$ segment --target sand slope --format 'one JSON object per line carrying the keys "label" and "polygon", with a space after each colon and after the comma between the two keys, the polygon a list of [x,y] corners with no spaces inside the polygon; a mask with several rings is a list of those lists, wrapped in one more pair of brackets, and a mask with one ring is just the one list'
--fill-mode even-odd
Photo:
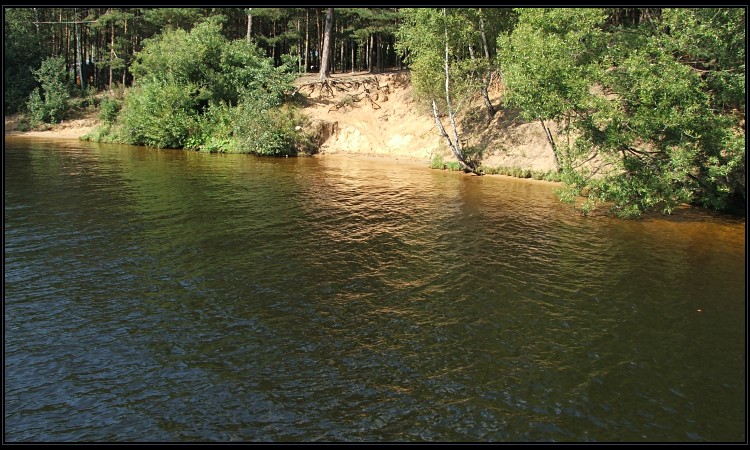
{"label": "sand slope", "polygon": [[[311,91],[310,84],[317,81],[317,75],[312,74],[298,79],[296,85],[302,87],[300,91],[309,101],[303,112],[313,120],[332,124],[333,133],[323,144],[320,150],[322,155],[339,153],[388,157],[395,160],[403,159],[429,161],[436,153],[444,156],[445,161],[454,159],[444,140],[439,134],[434,118],[427,105],[419,104],[413,99],[408,70],[375,74],[363,72],[348,74],[333,74],[330,80],[344,90],[333,89],[333,98],[318,88]],[[494,167],[504,166],[538,170],[550,170],[554,168],[554,158],[551,147],[539,122],[528,123],[520,119],[517,111],[499,110],[490,123],[479,98],[463,106],[458,118],[460,136],[463,145],[481,149],[484,164]],[[503,89],[497,84],[490,91],[492,104],[499,107]],[[448,118],[443,118],[444,127],[449,130]],[[366,93],[375,100],[374,104],[367,100]],[[347,97],[360,100],[346,102]],[[548,124],[555,132],[554,124]]]}
{"label": "sand slope", "polygon": [[[387,158],[393,162],[403,161],[427,163],[438,153],[448,160],[454,159],[443,138],[439,135],[433,115],[427,105],[414,101],[409,70],[372,74],[366,72],[335,74],[331,75],[333,90],[322,93],[313,83],[317,81],[317,73],[299,77],[295,83],[307,100],[302,112],[309,117],[313,124],[325,124],[330,134],[320,147],[320,155],[337,154]],[[503,166],[537,170],[549,170],[554,168],[554,155],[539,122],[527,123],[520,119],[516,111],[500,109],[488,124],[484,107],[478,98],[464,105],[458,117],[459,128],[463,145],[476,147],[482,151],[484,165],[492,167]],[[45,131],[18,131],[19,116],[4,117],[5,134],[50,138],[77,139],[91,131],[98,123],[98,113],[90,112],[80,117],[51,126]],[[498,108],[502,97],[502,87],[495,83],[490,91],[492,103]],[[448,118],[443,118],[444,127],[449,130]],[[554,124],[548,124],[554,131]]]}

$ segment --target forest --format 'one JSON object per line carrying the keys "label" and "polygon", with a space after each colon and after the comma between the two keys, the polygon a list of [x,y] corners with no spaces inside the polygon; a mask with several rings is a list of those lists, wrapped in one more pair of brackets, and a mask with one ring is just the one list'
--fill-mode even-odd
{"label": "forest", "polygon": [[[408,69],[417,99],[434,117],[437,130],[464,172],[482,175],[481,155],[463,147],[456,118],[470,99],[482,99],[488,120],[502,109],[517,109],[524,120],[538,122],[546,130],[562,185],[559,196],[585,213],[604,204],[620,217],[636,217],[648,211],[670,212],[683,203],[740,214],[746,214],[745,97],[746,9],[740,8],[127,8],[123,7],[39,8],[4,7],[4,114],[22,113],[31,127],[59,122],[83,107],[97,107],[102,124],[91,140],[158,147],[282,156],[314,153],[314,137],[295,130],[305,119],[299,108],[305,103],[292,81],[306,72],[319,74],[318,82],[327,87],[330,73]],[[491,83],[500,81],[504,94],[500,104],[493,104],[486,92]]]}

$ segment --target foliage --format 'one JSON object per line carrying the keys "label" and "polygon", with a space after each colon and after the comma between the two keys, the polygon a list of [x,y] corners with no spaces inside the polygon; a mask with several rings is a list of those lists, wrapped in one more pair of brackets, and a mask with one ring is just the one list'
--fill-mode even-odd
{"label": "foliage", "polygon": [[440,33],[436,35],[436,31],[448,28],[449,48],[451,65],[450,69],[451,97],[456,99],[456,104],[452,105],[457,112],[473,92],[478,92],[481,80],[476,76],[477,62],[471,60],[467,48],[467,43],[477,37],[467,28],[466,10],[450,8],[445,15],[439,9],[429,8],[407,8],[402,11],[403,20],[397,34],[396,48],[407,55],[406,59],[411,69],[411,79],[417,98],[429,102],[435,100],[443,111],[446,107],[445,96],[445,42]]}
{"label": "foliage", "polygon": [[118,100],[114,98],[110,97],[105,97],[100,103],[100,119],[106,124],[112,124],[116,119],[122,107],[122,103]]}
{"label": "foliage", "polygon": [[541,180],[553,182],[561,182],[561,174],[555,170],[541,171],[543,170],[533,170],[525,168],[516,167],[500,166],[494,167],[482,165],[479,169],[485,174],[497,174],[520,178],[530,178],[536,180]]}
{"label": "foliage", "polygon": [[[95,21],[89,24],[95,36],[107,33],[114,33],[114,37],[110,35],[110,39],[108,43],[108,51],[99,53],[95,66],[99,69],[112,69],[113,78],[121,79],[123,71],[127,71],[127,67],[131,62],[132,44],[126,35],[127,25],[135,17],[134,13],[125,9],[117,8],[107,8],[105,13],[97,17]],[[114,79],[110,81],[110,85],[115,83]]]}
{"label": "foliage", "polygon": [[437,154],[430,160],[430,167],[434,169],[446,170],[451,171],[460,171],[462,170],[461,166],[458,161],[445,161],[442,155]]}
{"label": "foliage", "polygon": [[293,156],[300,152],[309,152],[309,140],[295,129],[301,120],[293,109],[286,108],[273,108],[267,97],[257,96],[248,96],[239,106],[233,130],[237,140],[237,147],[243,152],[269,156]]}
{"label": "foliage", "polygon": [[143,145],[161,148],[182,148],[195,126],[197,118],[197,109],[200,89],[192,83],[183,85],[156,80],[152,80],[141,83],[137,87],[132,89],[126,98],[120,118],[128,144]]}
{"label": "foliage", "polygon": [[85,135],[81,137],[82,140],[94,142],[111,143],[121,143],[129,141],[124,136],[123,126],[115,124],[103,123]]}
{"label": "foliage", "polygon": [[287,66],[274,67],[272,60],[261,55],[257,47],[242,40],[228,41],[221,33],[221,17],[213,16],[188,31],[180,29],[170,30],[147,41],[142,52],[138,53],[132,69],[139,82],[127,98],[121,116],[121,121],[130,143],[161,147],[183,147],[212,152],[244,152],[279,155],[290,154],[294,127],[278,109],[286,94],[290,92],[294,75]]}
{"label": "foliage", "polygon": [[[483,76],[487,76],[492,69],[490,62],[483,57],[481,31],[483,27],[489,36],[487,44],[489,54],[495,53],[495,42],[491,37],[513,26],[516,14],[511,10],[499,8],[447,8],[444,15],[442,9],[426,8],[406,8],[401,11],[402,19],[397,32],[396,49],[405,54],[411,69],[411,78],[417,97],[428,101],[441,99],[441,110],[444,105],[445,87],[444,61],[445,45],[444,40],[438,30],[444,30],[447,26],[450,66],[451,97],[461,104],[478,93],[483,83]],[[454,105],[459,111],[461,105]]]}
{"label": "foliage", "polygon": [[[570,125],[565,130],[572,133],[573,144],[565,149],[563,162],[565,187],[560,198],[573,202],[577,196],[586,196],[582,208],[585,212],[601,203],[610,204],[615,213],[624,217],[634,217],[645,211],[657,209],[668,213],[678,205],[686,202],[717,209],[727,209],[733,202],[744,201],[745,136],[737,127],[739,110],[744,115],[744,82],[740,84],[738,74],[744,72],[744,59],[740,56],[744,41],[744,13],[725,9],[665,9],[656,23],[650,20],[634,24],[608,25],[606,11],[598,9],[521,9],[516,29],[498,39],[499,57],[510,103],[522,108],[527,119],[555,120]],[[606,170],[595,175],[584,162],[594,156]]]}
{"label": "foliage", "polygon": [[34,12],[32,8],[4,8],[3,18],[4,22],[3,56],[4,60],[4,83],[3,87],[4,109],[5,113],[14,113],[23,109],[29,96],[37,85],[33,75],[33,69],[40,66],[44,57],[43,46],[39,44],[44,36],[33,24],[34,18]]}
{"label": "foliage", "polygon": [[206,111],[197,117],[196,127],[194,131],[188,138],[185,143],[184,148],[198,150],[204,152],[234,152],[234,140],[232,136],[233,123],[237,109],[230,106],[225,103],[220,103],[216,104],[210,104]]}
{"label": "foliage", "polygon": [[50,57],[43,61],[40,68],[33,71],[34,76],[40,84],[42,88],[35,88],[30,95],[27,102],[27,108],[32,117],[33,123],[57,123],[64,119],[70,97],[70,92],[64,78],[65,70],[64,71],[65,63],[63,57]]}

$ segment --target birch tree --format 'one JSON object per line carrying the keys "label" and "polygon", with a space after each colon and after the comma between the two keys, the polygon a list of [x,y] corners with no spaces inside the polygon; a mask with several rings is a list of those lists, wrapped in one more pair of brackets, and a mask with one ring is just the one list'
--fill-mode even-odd
{"label": "birch tree", "polygon": [[[407,55],[406,60],[410,65],[413,84],[417,98],[428,103],[431,107],[438,131],[443,138],[464,171],[479,174],[479,162],[467,156],[464,150],[456,121],[456,116],[475,93],[479,92],[480,81],[477,77],[469,54],[465,30],[466,18],[460,10],[447,8],[433,9],[414,8],[403,10],[403,21],[397,35],[396,48]],[[442,121],[442,116],[447,116],[450,132],[446,131]],[[436,39],[435,29],[441,32]]]}

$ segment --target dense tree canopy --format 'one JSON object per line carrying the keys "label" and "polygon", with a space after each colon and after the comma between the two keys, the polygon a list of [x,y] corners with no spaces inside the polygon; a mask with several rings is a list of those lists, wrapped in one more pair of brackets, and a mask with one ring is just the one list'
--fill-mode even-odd
{"label": "dense tree canopy", "polygon": [[[565,122],[574,138],[570,147],[562,149],[561,159],[568,188],[564,195],[571,200],[583,194],[589,200],[583,205],[586,210],[601,202],[613,203],[616,212],[626,217],[656,208],[668,212],[681,203],[697,203],[711,208],[724,209],[745,202],[745,134],[738,126],[745,113],[744,9],[673,9],[640,11],[635,21],[619,23],[613,19],[613,12],[602,9],[521,9],[519,13],[519,22],[513,31],[499,37],[500,59],[509,102],[522,108],[526,117]],[[598,166],[583,163],[598,158]]]}

